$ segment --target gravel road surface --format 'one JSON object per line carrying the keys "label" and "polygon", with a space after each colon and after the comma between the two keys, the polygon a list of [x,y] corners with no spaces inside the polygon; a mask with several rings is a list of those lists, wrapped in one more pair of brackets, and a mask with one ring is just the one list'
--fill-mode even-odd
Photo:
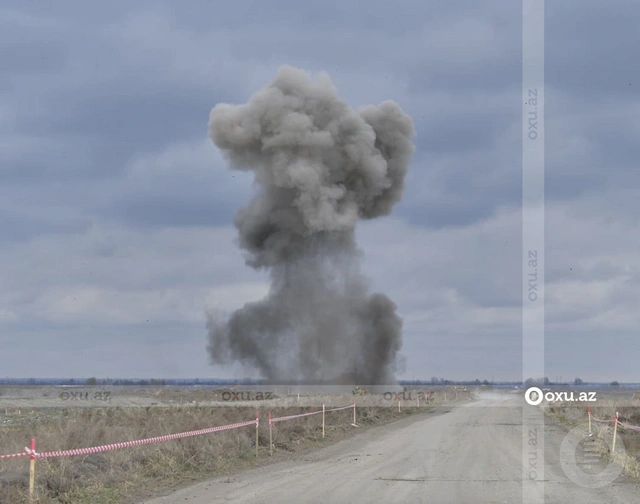
{"label": "gravel road surface", "polygon": [[[525,404],[521,396],[507,393],[485,393],[475,402],[463,404],[444,414],[418,415],[365,431],[351,438],[308,454],[248,471],[214,479],[143,503],[148,504],[210,504],[220,502],[243,503],[294,503],[350,504],[354,503],[515,504],[565,504],[571,502],[586,504],[627,504],[640,501],[640,484],[622,475],[600,488],[588,488],[571,480],[560,462],[561,444],[568,434],[565,430],[549,422],[542,423],[537,409]],[[576,451],[576,469],[584,473],[600,472],[607,466],[604,462]],[[533,469],[542,481],[523,481],[523,475],[530,474]],[[538,446],[532,449],[529,443],[535,438]],[[523,410],[528,428],[523,429]]]}

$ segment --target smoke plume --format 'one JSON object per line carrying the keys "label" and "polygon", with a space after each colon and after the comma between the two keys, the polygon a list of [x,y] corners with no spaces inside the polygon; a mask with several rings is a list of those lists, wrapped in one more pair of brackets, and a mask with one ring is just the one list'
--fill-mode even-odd
{"label": "smoke plume", "polygon": [[224,153],[232,169],[253,171],[258,193],[236,214],[235,223],[248,266],[269,271],[272,286],[266,299],[246,304],[226,319],[208,314],[209,353],[213,364],[228,364],[235,361],[257,368],[264,378],[276,381],[325,382],[347,374],[359,384],[384,384],[392,382],[402,342],[402,321],[393,302],[382,293],[369,293],[367,281],[359,269],[360,254],[354,238],[357,221],[387,215],[402,196],[405,176],[414,150],[412,119],[390,100],[355,112],[339,97],[329,77],[323,73],[315,79],[299,69],[287,66],[280,68],[273,82],[242,105],[218,104],[210,112],[209,133],[216,146]]}

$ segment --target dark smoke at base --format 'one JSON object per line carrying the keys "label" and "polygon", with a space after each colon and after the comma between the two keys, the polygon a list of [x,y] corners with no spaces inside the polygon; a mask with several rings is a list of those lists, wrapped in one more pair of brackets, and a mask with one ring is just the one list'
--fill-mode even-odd
{"label": "dark smoke at base", "polygon": [[413,151],[413,122],[395,103],[390,101],[355,112],[339,97],[328,76],[322,73],[315,81],[304,71],[286,66],[279,70],[274,81],[243,105],[218,104],[210,113],[209,130],[213,142],[226,156],[232,169],[253,171],[259,192],[236,216],[235,224],[239,232],[239,244],[246,252],[246,262],[251,267],[270,271],[271,287],[266,299],[246,305],[227,318],[208,313],[209,352],[212,364],[242,363],[257,368],[267,381],[325,383],[347,377],[349,382],[372,385],[393,383],[402,341],[402,320],[396,312],[396,305],[384,294],[369,294],[368,284],[359,267],[360,254],[355,242],[355,227],[359,219],[370,219],[389,214],[403,192],[404,180]]}

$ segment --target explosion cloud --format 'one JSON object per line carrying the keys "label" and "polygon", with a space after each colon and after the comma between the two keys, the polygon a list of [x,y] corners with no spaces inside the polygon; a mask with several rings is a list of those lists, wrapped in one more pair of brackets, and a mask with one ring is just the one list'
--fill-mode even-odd
{"label": "explosion cloud", "polygon": [[208,314],[209,355],[213,364],[226,364],[236,361],[257,368],[265,379],[278,381],[323,383],[349,373],[357,383],[374,385],[392,383],[402,341],[402,321],[393,302],[383,294],[369,294],[367,282],[359,267],[360,254],[355,241],[355,227],[360,219],[371,219],[389,214],[402,195],[405,176],[414,151],[412,119],[390,100],[355,112],[339,97],[329,77],[324,73],[314,79],[303,71],[286,65],[279,69],[273,82],[242,105],[218,104],[210,112],[209,131],[212,141],[224,153],[232,169],[253,171],[258,192],[245,208],[240,209],[235,218],[240,247],[246,251],[246,263],[255,269],[268,269],[272,287],[264,300],[248,303],[225,319]]}

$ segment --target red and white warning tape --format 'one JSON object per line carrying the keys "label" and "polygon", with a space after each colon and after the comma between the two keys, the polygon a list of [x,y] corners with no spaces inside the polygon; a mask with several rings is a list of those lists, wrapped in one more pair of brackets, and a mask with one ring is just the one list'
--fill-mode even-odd
{"label": "red and white warning tape", "polygon": [[620,421],[617,414],[615,418],[611,420],[602,420],[596,418],[591,415],[591,420],[599,423],[603,423],[615,425],[617,420],[618,426],[624,429],[626,429],[640,432],[640,426],[631,425]]}
{"label": "red and white warning tape", "polygon": [[343,407],[335,408],[331,409],[327,409],[324,411],[328,412],[339,411],[341,410],[352,409],[355,407],[355,404],[351,404],[351,405]]}
{"label": "red and white warning tape", "polygon": [[0,459],[5,459],[19,457],[26,456],[29,454],[27,453],[18,453],[14,454],[0,455]]}
{"label": "red and white warning tape", "polygon": [[37,458],[44,458],[61,457],[90,454],[125,448],[178,439],[238,428],[258,424],[258,418],[249,421],[232,424],[173,434],[144,439],[104,445],[100,446],[66,450],[46,452],[33,452],[29,448],[25,448],[25,453],[12,454],[6,455],[0,455],[0,459],[34,455]]}
{"label": "red and white warning tape", "polygon": [[[301,414],[285,416],[283,417],[270,418],[270,423],[274,423],[287,420],[304,417],[310,416],[322,413],[324,410],[319,410],[317,411],[309,412]],[[348,406],[330,409],[325,409],[325,413],[328,412],[338,411],[342,410],[351,409],[355,407],[355,403]]]}
{"label": "red and white warning tape", "polygon": [[318,411],[311,412],[295,415],[291,415],[282,417],[270,418],[270,422],[273,423],[298,418],[310,416],[322,413],[322,409]]}
{"label": "red and white warning tape", "polygon": [[[45,458],[62,457],[92,454],[130,447],[196,436],[216,432],[234,429],[252,425],[259,425],[258,417],[254,420],[232,424],[173,434],[144,439],[84,448],[45,452],[37,452],[25,447],[25,452],[12,454],[0,455],[0,459],[5,459],[29,456],[33,456],[36,458]],[[271,424],[292,419],[316,415],[322,413],[322,410],[299,414],[273,418],[269,420]],[[355,403],[347,406],[325,410],[325,412],[331,412],[355,408]]]}
{"label": "red and white warning tape", "polygon": [[612,424],[616,421],[614,420],[604,420],[598,419],[592,416],[591,415],[591,420],[595,422],[604,423],[610,423]]}
{"label": "red and white warning tape", "polygon": [[640,427],[638,426],[631,425],[618,421],[618,425],[623,428],[631,430],[640,432]]}

